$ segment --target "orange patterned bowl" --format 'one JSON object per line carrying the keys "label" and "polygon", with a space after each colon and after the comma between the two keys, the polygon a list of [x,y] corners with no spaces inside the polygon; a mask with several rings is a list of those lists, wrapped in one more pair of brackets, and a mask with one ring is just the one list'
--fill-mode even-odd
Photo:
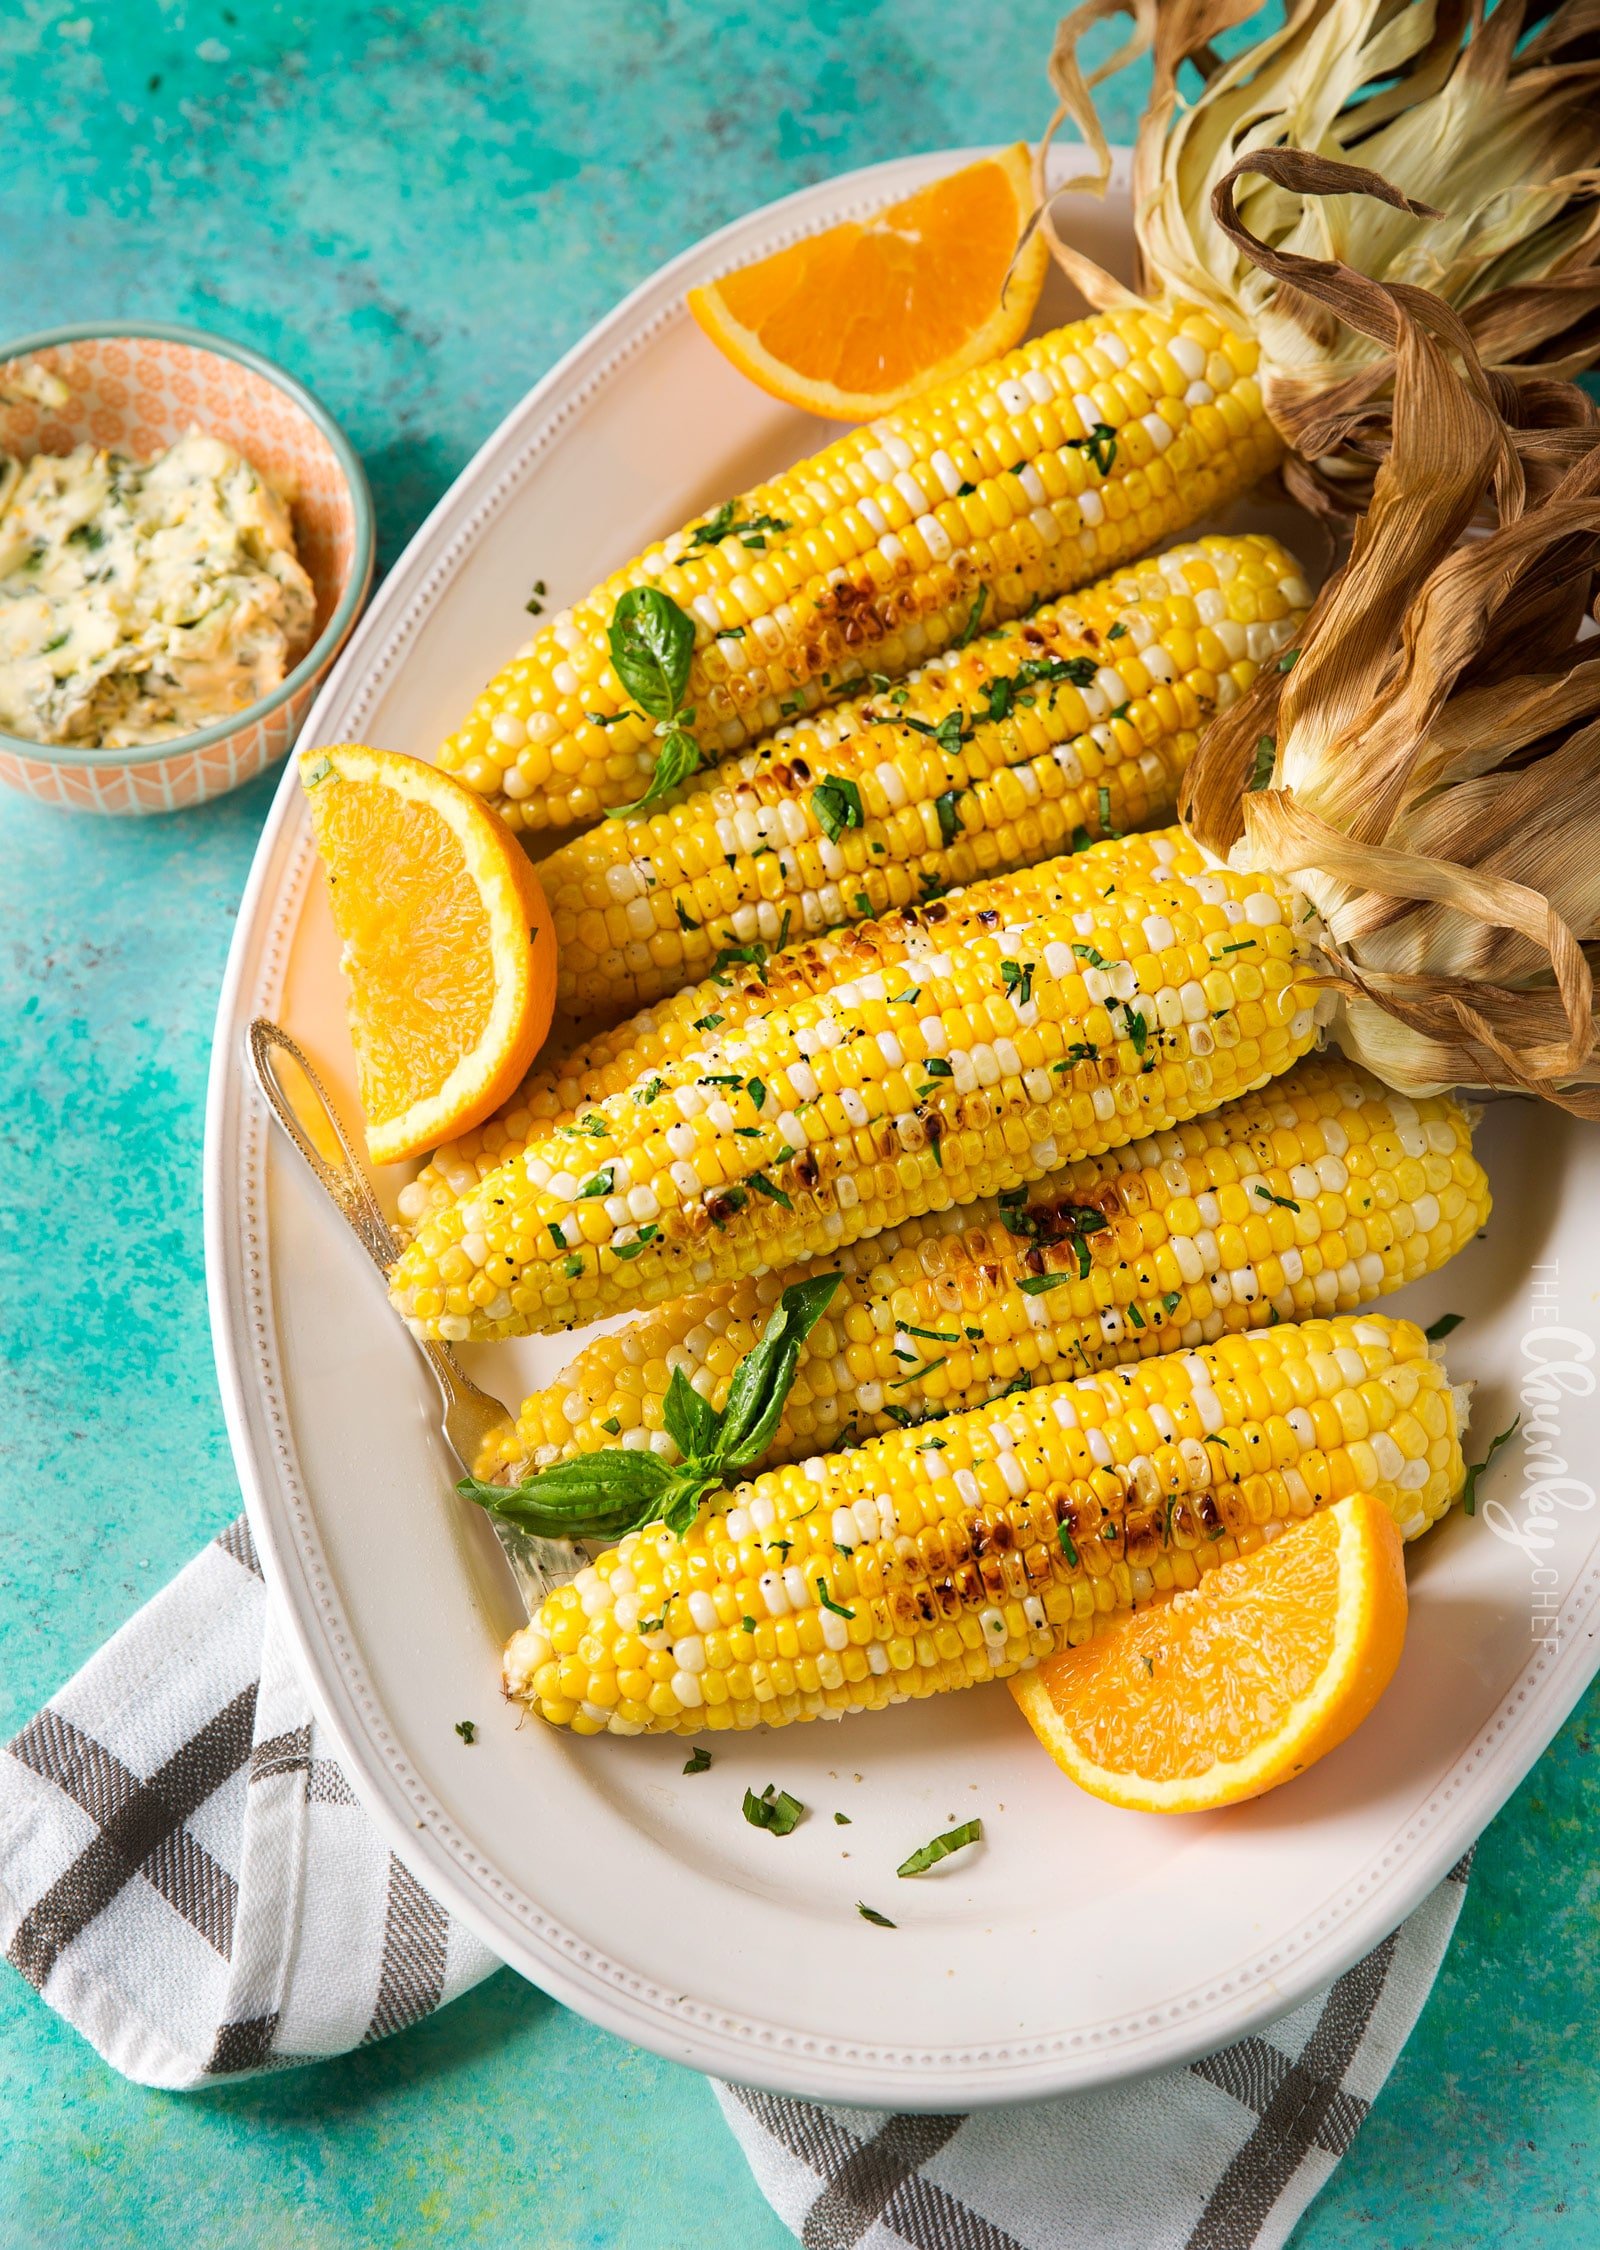
{"label": "orange patterned bowl", "polygon": [[62,377],[73,393],[63,410],[0,403],[0,451],[24,458],[40,452],[63,453],[86,441],[148,459],[195,427],[230,443],[290,495],[298,552],[317,595],[316,638],[289,676],[271,694],[203,730],[137,749],[34,744],[0,731],[0,778],[42,802],[111,814],[135,815],[186,808],[241,784],[286,755],[327,670],[347,637],[370,589],[374,560],[373,504],[359,459],[332,418],[309,391],[256,352],[203,332],[173,325],[67,328],[0,346],[0,376],[26,359]]}

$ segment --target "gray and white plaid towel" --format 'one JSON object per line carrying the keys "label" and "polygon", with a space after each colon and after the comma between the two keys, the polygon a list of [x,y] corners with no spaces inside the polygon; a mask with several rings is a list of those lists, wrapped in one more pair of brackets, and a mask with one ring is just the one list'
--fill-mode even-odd
{"label": "gray and white plaid towel", "polygon": [[[178,2089],[326,2057],[405,2028],[494,1970],[496,1958],[436,1904],[375,1835],[321,1734],[280,1636],[243,1519],[214,1540],[19,1733],[0,1756],[0,1931],[9,1959],[117,2070],[145,2084]],[[1436,1973],[1465,1892],[1466,1859],[1396,1933],[1293,2015],[1198,2064],[1108,2092],[962,2116],[840,2109],[722,2084],[713,2089],[766,2197],[809,2250],[1263,2250],[1281,2243],[1343,2154],[1408,2035]]]}

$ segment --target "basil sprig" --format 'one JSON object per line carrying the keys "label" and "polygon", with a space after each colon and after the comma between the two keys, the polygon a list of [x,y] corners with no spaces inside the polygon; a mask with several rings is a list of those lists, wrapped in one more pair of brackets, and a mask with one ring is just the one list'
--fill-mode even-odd
{"label": "basil sprig", "polygon": [[761,1458],[771,1443],[796,1372],[801,1348],[832,1298],[841,1276],[831,1273],[786,1287],[761,1338],[735,1369],[724,1408],[716,1411],[690,1384],[681,1367],[675,1369],[663,1405],[663,1421],[683,1458],[671,1467],[650,1451],[609,1448],[556,1463],[515,1486],[495,1485],[470,1476],[457,1483],[458,1492],[519,1529],[539,1537],[559,1539],[614,1538],[658,1520],[681,1537],[692,1526],[706,1493],[734,1483]]}
{"label": "basil sprig", "polygon": [[659,588],[643,587],[626,590],[616,604],[607,635],[612,665],[624,690],[647,716],[655,720],[661,747],[651,779],[643,795],[632,803],[611,809],[608,817],[619,818],[638,812],[672,791],[697,770],[701,761],[699,745],[678,721],[694,716],[682,710],[695,647],[695,627],[689,616]]}

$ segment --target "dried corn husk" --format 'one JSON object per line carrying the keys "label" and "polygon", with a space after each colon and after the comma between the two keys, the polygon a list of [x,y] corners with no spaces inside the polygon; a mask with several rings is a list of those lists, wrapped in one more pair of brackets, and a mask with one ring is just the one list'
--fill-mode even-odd
{"label": "dried corn husk", "polygon": [[[1392,353],[1377,336],[1351,328],[1285,278],[1281,260],[1315,259],[1402,288],[1423,288],[1456,310],[1484,368],[1534,384],[1512,413],[1534,427],[1558,405],[1545,378],[1573,375],[1600,351],[1600,9],[1594,0],[1562,0],[1526,41],[1524,0],[1504,0],[1489,16],[1460,0],[1291,0],[1282,26],[1222,63],[1211,42],[1258,11],[1255,0],[1086,0],[1059,25],[1049,67],[1060,105],[1040,147],[1038,182],[1051,138],[1069,118],[1088,140],[1097,168],[1068,187],[1103,189],[1110,160],[1091,89],[1137,53],[1153,52],[1153,85],[1135,144],[1133,195],[1144,294],[1204,306],[1260,339],[1265,404],[1302,464],[1292,482],[1299,498],[1332,514],[1366,506],[1374,459],[1385,448]],[[1095,305],[1126,302],[1127,289],[1060,238],[1044,205],[1041,221],[1060,262]],[[1128,44],[1093,74],[1081,71],[1077,48],[1089,27],[1120,13],[1135,20]],[[1198,69],[1204,86],[1192,103],[1179,90],[1184,65]]]}
{"label": "dried corn husk", "polygon": [[[1211,729],[1187,775],[1182,811],[1193,833],[1217,854],[1287,875],[1308,902],[1338,1006],[1332,1035],[1393,1085],[1420,1092],[1458,1083],[1536,1093],[1600,1117],[1600,1069],[1589,953],[1600,941],[1600,638],[1579,639],[1600,571],[1600,427],[1578,393],[1556,457],[1498,411],[1500,389],[1464,349],[1453,313],[1416,292],[1382,290],[1341,268],[1328,275],[1303,268],[1295,284],[1322,303],[1354,301],[1369,328],[1383,331],[1394,362],[1392,441],[1348,561],[1321,592],[1290,670],[1271,672]],[[1486,512],[1494,528],[1478,540],[1461,537]]]}

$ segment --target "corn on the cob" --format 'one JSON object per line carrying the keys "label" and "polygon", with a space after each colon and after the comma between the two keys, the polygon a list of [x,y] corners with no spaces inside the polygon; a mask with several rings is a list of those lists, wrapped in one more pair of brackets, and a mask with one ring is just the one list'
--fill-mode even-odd
{"label": "corn on the cob", "polygon": [[[961,943],[982,914],[1013,915],[1024,899],[1052,896],[1055,877],[1048,867],[969,886],[952,896],[768,953],[762,945],[698,983],[540,1062],[505,1106],[482,1125],[443,1146],[400,1195],[401,1218],[413,1232],[428,1214],[447,1208],[502,1164],[603,1100],[646,1082],[670,1062],[704,1048],[706,1019],[717,1018],[724,1037],[778,1007],[876,972],[885,972]],[[1158,875],[1174,857],[1171,837],[1134,835],[1122,840],[1120,859],[1126,870],[1147,879]],[[1201,861],[1185,845],[1180,865],[1198,869]]]}
{"label": "corn on the cob", "polygon": [[590,1343],[555,1384],[533,1394],[474,1466],[483,1479],[511,1483],[559,1459],[621,1445],[677,1458],[661,1409],[676,1367],[720,1411],[735,1367],[753,1346],[787,1284],[835,1269],[841,1285],[806,1343],[766,1462],[780,1462],[982,1404],[1001,1394],[1219,1339],[1230,1332],[1349,1311],[1440,1267],[1485,1223],[1491,1202],[1466,1111],[1445,1096],[1412,1101],[1338,1058],[1310,1057],[1269,1087],[1156,1137],[1066,1167],[1008,1206],[989,1199],[905,1224],[795,1272],[765,1275],[680,1299]]}
{"label": "corn on the cob", "polygon": [[682,1538],[656,1525],[631,1534],[549,1598],[505,1650],[505,1687],[546,1718],[584,1733],[694,1732],[836,1716],[1006,1676],[1199,1579],[1202,1573],[1354,1490],[1380,1497],[1408,1539],[1442,1516],[1463,1483],[1461,1406],[1417,1326],[1368,1314],[1259,1331],[998,1401],[927,1431],[879,1437],[852,1451],[767,1472],[711,1506]]}
{"label": "corn on the cob", "polygon": [[708,758],[718,758],[841,693],[871,670],[899,675],[959,637],[982,600],[985,623],[1014,616],[1154,546],[1246,489],[1277,461],[1281,446],[1262,410],[1254,343],[1204,314],[1129,307],[1081,321],[1042,337],[862,428],[644,555],[547,623],[495,678],[441,752],[439,761],[526,831],[579,826],[641,794],[659,747],[650,719],[632,706],[611,664],[606,633],[624,591],[653,585],[693,620],[697,645],[684,699],[686,723]]}
{"label": "corn on the cob", "polygon": [[1249,687],[1261,665],[1288,645],[1311,597],[1298,564],[1274,539],[1217,537],[1177,548],[929,661],[896,690],[855,697],[783,728],[768,742],[692,782],[668,810],[600,824],[540,863],[559,948],[558,1004],[595,1013],[644,1005],[704,974],[727,953],[881,915],[951,888],[1071,849],[1074,842],[1171,819],[1179,781],[1206,720]]}
{"label": "corn on the cob", "polygon": [[[725,1032],[707,1025],[701,1046],[506,1162],[457,1203],[427,1217],[392,1271],[393,1300],[419,1333],[463,1340],[561,1328],[766,1268],[793,1265],[922,1213],[1017,1188],[1061,1165],[1201,1113],[1281,1073],[1313,1044],[1317,989],[1287,895],[1271,878],[1211,869],[1179,832],[1162,832],[1131,853],[1120,839],[990,886],[992,900],[1017,881],[1013,910],[996,903],[952,946],[891,970],[849,980]],[[1151,847],[1171,856],[1153,876],[1139,866]]]}

